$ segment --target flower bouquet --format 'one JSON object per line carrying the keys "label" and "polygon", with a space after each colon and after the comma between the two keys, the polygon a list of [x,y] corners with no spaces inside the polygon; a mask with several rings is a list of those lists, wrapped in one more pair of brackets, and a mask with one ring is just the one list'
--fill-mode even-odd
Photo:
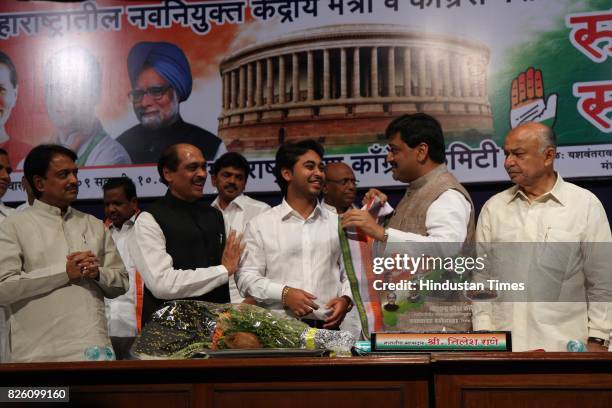
{"label": "flower bouquet", "polygon": [[341,354],[350,354],[350,350],[355,340],[351,334],[347,332],[311,328],[299,320],[249,304],[218,304],[200,301],[178,300],[165,303],[160,309],[153,314],[152,319],[144,328],[132,347],[132,356],[139,359],[183,359],[212,350],[239,349],[263,349],[267,348],[290,349],[325,349]]}

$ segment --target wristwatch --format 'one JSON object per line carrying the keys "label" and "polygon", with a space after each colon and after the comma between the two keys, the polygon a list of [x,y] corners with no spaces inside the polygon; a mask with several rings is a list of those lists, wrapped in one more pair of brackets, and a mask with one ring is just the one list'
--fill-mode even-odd
{"label": "wristwatch", "polygon": [[347,313],[351,311],[354,305],[352,300],[349,296],[345,295],[343,295],[342,298],[344,298],[347,302],[348,306],[347,307]]}

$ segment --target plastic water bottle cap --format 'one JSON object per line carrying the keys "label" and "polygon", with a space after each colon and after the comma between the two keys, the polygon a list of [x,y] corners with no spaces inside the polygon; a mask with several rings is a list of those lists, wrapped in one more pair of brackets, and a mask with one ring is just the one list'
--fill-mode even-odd
{"label": "plastic water bottle cap", "polygon": [[87,348],[84,352],[84,353],[86,360],[92,361],[96,361],[100,360],[100,350],[98,346],[92,346]]}
{"label": "plastic water bottle cap", "polygon": [[104,347],[104,360],[107,361],[111,361],[116,360],[116,357],[114,352],[112,348],[107,345],[105,346]]}
{"label": "plastic water bottle cap", "polygon": [[587,350],[586,346],[583,342],[576,340],[570,340],[567,344],[566,348],[568,352],[586,352]]}

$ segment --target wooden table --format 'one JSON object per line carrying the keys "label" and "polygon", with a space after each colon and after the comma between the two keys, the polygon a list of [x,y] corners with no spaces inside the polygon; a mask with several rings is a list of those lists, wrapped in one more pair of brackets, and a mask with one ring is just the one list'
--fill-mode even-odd
{"label": "wooden table", "polygon": [[[131,408],[168,407],[263,407],[320,408],[361,407],[368,408],[391,407],[512,407],[566,407],[570,408],[612,407],[612,353],[434,353],[393,356],[341,358],[273,358],[221,359],[181,361],[131,361],[74,363],[0,364],[0,386],[70,386],[70,403],[56,406]],[[30,406],[11,403],[9,407]]]}
{"label": "wooden table", "polygon": [[371,357],[355,358],[276,358],[220,359],[181,361],[133,361],[69,363],[11,364],[0,365],[0,385],[43,385],[70,386],[71,406],[120,408],[183,407],[285,407],[297,408],[382,407],[405,407],[426,408],[429,402],[430,357],[425,354],[401,357],[375,358]]}
{"label": "wooden table", "polygon": [[527,407],[550,408],[592,408],[596,407],[607,408],[612,407],[612,353],[554,353],[530,352],[528,353],[489,353],[483,354],[469,353],[440,353],[431,355],[431,363],[434,374],[435,401],[437,407],[453,408],[458,407],[470,408],[474,407],[519,408]]}

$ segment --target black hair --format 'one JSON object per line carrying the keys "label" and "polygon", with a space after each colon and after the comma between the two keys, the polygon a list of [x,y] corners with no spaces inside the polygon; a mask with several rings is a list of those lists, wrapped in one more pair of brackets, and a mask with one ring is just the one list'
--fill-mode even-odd
{"label": "black hair", "polygon": [[430,159],[437,163],[444,163],[446,159],[445,150],[445,143],[442,129],[439,122],[433,117],[424,113],[417,113],[403,115],[393,120],[388,126],[386,130],[386,138],[389,139],[399,132],[401,138],[409,147],[414,148],[423,142],[428,145],[428,154]]}
{"label": "black hair", "polygon": [[8,156],[8,152],[5,149],[1,148],[0,149],[0,155],[4,155]]}
{"label": "black hair", "polygon": [[1,51],[0,52],[0,63],[5,65],[9,68],[10,77],[9,75],[10,81],[14,88],[16,88],[18,83],[17,71],[10,57],[5,53]]}
{"label": "black hair", "polygon": [[121,187],[123,190],[127,199],[131,201],[132,199],[137,198],[136,192],[136,188],[134,182],[128,177],[118,177],[114,178],[109,178],[103,186],[103,191],[105,192],[109,190]]}
{"label": "black hair", "polygon": [[163,173],[163,169],[167,168],[174,172],[178,169],[179,161],[177,144],[174,144],[167,147],[163,150],[159,159],[158,158],[157,167],[158,173],[160,177],[160,180],[163,184],[168,185],[168,183],[164,177]]}
{"label": "black hair", "polygon": [[216,175],[224,168],[229,167],[233,167],[244,171],[245,175],[245,179],[248,178],[250,170],[248,162],[246,158],[242,155],[236,152],[227,152],[218,158],[214,163],[211,170],[211,175]]}
{"label": "black hair", "polygon": [[37,199],[41,197],[42,193],[36,189],[34,181],[34,176],[46,177],[49,165],[54,156],[59,155],[64,155],[76,162],[77,156],[75,152],[63,146],[56,144],[42,144],[33,148],[25,158],[24,167],[24,173],[26,178],[32,189],[34,195]]}
{"label": "black hair", "polygon": [[283,169],[288,169],[292,170],[295,164],[299,159],[300,156],[304,155],[307,151],[311,150],[318,154],[322,159],[324,155],[324,149],[322,145],[314,140],[310,139],[306,139],[298,142],[286,142],[280,146],[276,153],[274,174],[276,178],[277,183],[281,189],[283,195],[286,196],[288,184],[282,176],[281,171]]}

